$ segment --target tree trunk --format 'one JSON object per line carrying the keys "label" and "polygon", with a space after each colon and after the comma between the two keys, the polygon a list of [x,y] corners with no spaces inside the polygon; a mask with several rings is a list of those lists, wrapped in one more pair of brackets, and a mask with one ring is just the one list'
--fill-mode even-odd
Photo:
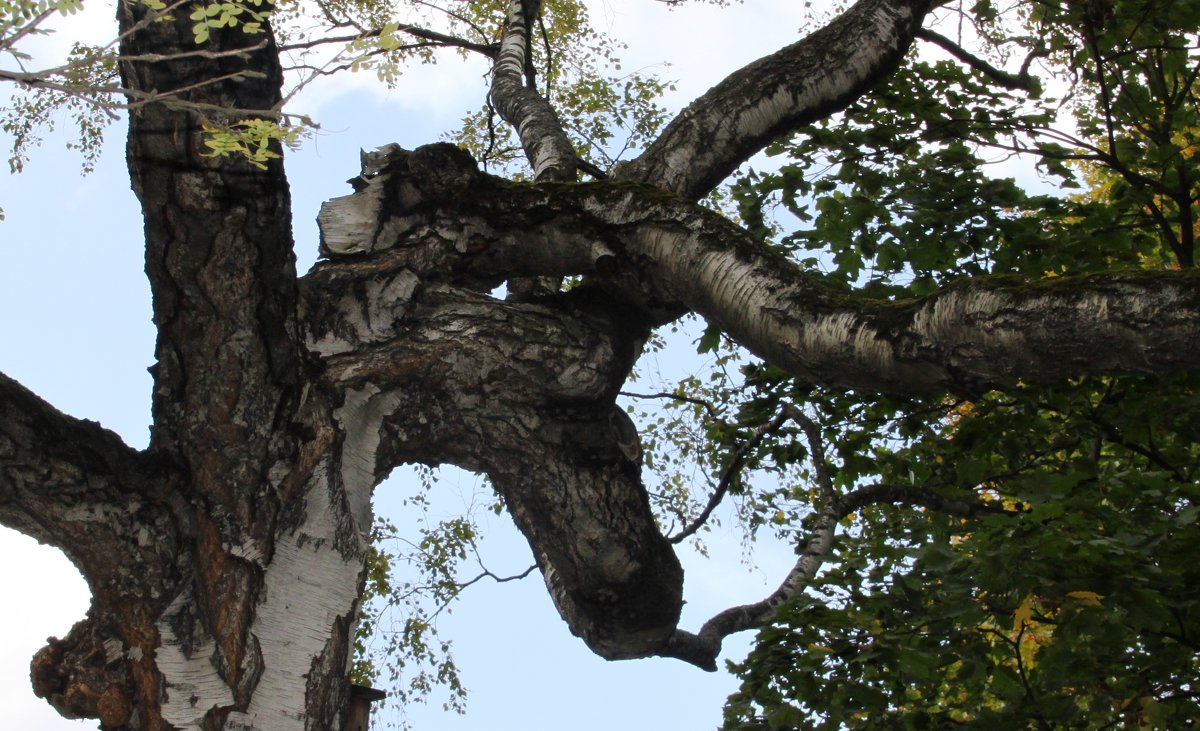
{"label": "tree trunk", "polygon": [[[339,729],[347,692],[347,669],[370,524],[369,493],[373,484],[358,468],[363,446],[346,437],[344,422],[354,419],[353,404],[334,403],[299,343],[288,189],[278,160],[261,169],[243,160],[206,157],[204,122],[197,109],[230,109],[243,116],[270,112],[279,102],[280,71],[273,44],[237,30],[214,34],[205,55],[181,54],[191,40],[190,20],[153,20],[145,6],[122,2],[119,13],[125,59],[121,69],[127,88],[165,100],[131,111],[128,158],[133,187],[142,203],[157,339],[151,446],[143,455],[116,448],[122,467],[113,471],[115,496],[96,493],[88,466],[80,465],[55,490],[21,508],[31,522],[61,521],[42,533],[78,562],[93,591],[93,609],[65,640],[51,643],[34,661],[35,689],[66,715],[98,717],[106,728]],[[105,439],[95,428],[76,424],[86,432],[75,443]],[[36,450],[36,434],[5,431]],[[78,501],[65,515],[56,503]]]}

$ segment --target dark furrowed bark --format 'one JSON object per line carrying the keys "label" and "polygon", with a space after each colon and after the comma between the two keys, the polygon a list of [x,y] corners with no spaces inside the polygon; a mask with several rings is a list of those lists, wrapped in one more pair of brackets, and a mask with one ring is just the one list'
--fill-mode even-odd
{"label": "dark furrowed bark", "polygon": [[[84,567],[93,550],[81,551],[76,523],[94,523],[94,530],[113,534],[105,540],[93,534],[89,539],[112,549],[124,543],[115,534],[135,527],[131,507],[146,495],[151,469],[148,459],[126,446],[117,435],[90,421],[80,420],[63,414],[8,377],[0,373],[0,523],[67,551],[74,561]],[[113,521],[98,520],[106,510],[111,510]]]}
{"label": "dark furrowed bark", "polygon": [[[166,60],[122,62],[122,77],[131,90],[158,98],[131,111],[127,161],[145,220],[147,274],[151,282],[157,338],[151,452],[178,463],[187,479],[177,485],[180,519],[187,526],[186,545],[178,551],[179,577],[147,612],[160,636],[156,662],[161,678],[149,688],[155,701],[141,707],[143,726],[197,726],[213,730],[255,723],[265,729],[334,727],[344,705],[350,632],[362,566],[366,516],[353,512],[337,462],[340,443],[332,411],[310,383],[295,318],[296,292],[288,190],[279,159],[259,166],[237,156],[211,156],[205,126],[236,125],[239,119],[274,115],[280,102],[281,73],[271,34],[246,34],[240,28],[214,29],[205,54],[180,55],[196,47],[188,17],[143,23],[144,5],[121,3],[122,55]],[[304,571],[326,582],[319,595],[308,597],[296,580]],[[292,606],[290,626],[280,615]],[[371,487],[355,484],[357,496]]]}
{"label": "dark furrowed bark", "polygon": [[31,670],[34,691],[66,716],[99,718],[109,728],[121,728],[133,718],[137,705],[156,702],[159,677],[152,658],[159,638],[147,609],[159,602],[172,580],[181,545],[177,507],[162,486],[178,482],[179,475],[172,465],[131,450],[117,436],[94,423],[64,415],[7,377],[0,374],[0,523],[62,549],[84,576],[95,598],[88,615],[63,640],[53,639],[33,659]]}
{"label": "dark furrowed bark", "polygon": [[[288,188],[278,159],[260,169],[238,156],[214,157],[207,153],[205,125],[233,124],[239,116],[205,118],[209,107],[269,113],[280,103],[281,73],[270,35],[248,34],[236,29],[215,33],[208,44],[215,53],[245,48],[245,54],[122,64],[123,79],[130,88],[162,97],[164,101],[132,110],[127,154],[133,187],[142,203],[147,247],[147,273],[151,282],[158,338],[151,449],[178,452],[192,474],[195,488],[234,512],[245,526],[253,523],[248,486],[261,481],[262,463],[270,451],[273,426],[292,418],[302,379],[300,353],[294,331],[295,283]],[[123,55],[155,54],[168,58],[195,47],[189,19],[183,13],[177,21],[150,22],[123,39]],[[120,15],[122,31],[134,28],[144,7],[123,2]]]}

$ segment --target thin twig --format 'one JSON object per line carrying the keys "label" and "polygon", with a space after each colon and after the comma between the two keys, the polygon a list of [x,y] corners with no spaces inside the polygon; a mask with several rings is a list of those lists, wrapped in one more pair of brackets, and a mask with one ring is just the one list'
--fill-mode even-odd
{"label": "thin twig", "polygon": [[[455,36],[451,36],[409,25],[402,25],[396,30],[430,42],[426,44],[415,44],[391,50],[400,50],[425,47],[454,47],[476,52],[494,60],[498,52],[498,44],[478,44]],[[356,34],[321,38],[310,41],[288,44],[280,47],[279,51],[289,51],[309,49],[332,43],[349,43],[382,36],[382,29],[374,29]]]}
{"label": "thin twig", "polygon": [[709,417],[718,420],[720,419],[720,415],[717,409],[709,401],[695,397],[686,396],[681,394],[662,392],[650,394],[644,394],[632,392],[620,391],[619,395],[631,398],[647,400],[650,399],[669,399],[701,406],[708,412]]}
{"label": "thin twig", "polygon": [[754,431],[750,438],[740,445],[722,471],[717,486],[704,509],[685,529],[667,539],[673,544],[677,544],[694,534],[705,524],[715,509],[723,500],[733,482],[740,474],[750,455],[766,437],[778,430],[789,420],[794,418],[800,413],[790,406],[785,406],[777,416]]}

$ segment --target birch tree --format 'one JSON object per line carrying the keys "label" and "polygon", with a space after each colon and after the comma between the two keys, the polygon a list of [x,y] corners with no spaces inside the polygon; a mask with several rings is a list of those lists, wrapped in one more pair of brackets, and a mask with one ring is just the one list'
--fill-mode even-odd
{"label": "birch tree", "polygon": [[[556,9],[533,0],[485,7],[499,21],[492,31],[464,10],[444,33],[393,21],[386,6],[323,4],[315,11],[347,37],[275,32],[308,11],[295,5],[118,3],[117,102],[129,112],[128,167],[145,221],[146,260],[157,336],[150,446],[134,451],[101,425],[65,415],[11,379],[0,375],[0,522],[62,550],[83,572],[94,598],[87,617],[32,660],[34,690],[66,716],[97,718],[104,729],[341,729],[346,719],[350,664],[370,548],[372,491],[398,464],[454,465],[486,475],[528,543],[561,618],[592,652],[611,660],[666,656],[713,670],[725,637],[788,617],[834,546],[847,517],[872,505],[911,505],[962,521],[1001,512],[1004,520],[1025,520],[1020,506],[989,500],[984,480],[953,496],[918,484],[855,486],[834,479],[819,424],[793,403],[759,425],[758,442],[788,422],[812,463],[813,501],[795,567],[763,601],[723,611],[700,627],[679,626],[684,581],[675,547],[685,536],[666,534],[647,492],[639,434],[616,400],[653,331],[691,313],[761,362],[762,373],[843,394],[969,401],[1039,383],[1118,376],[1170,377],[1193,370],[1200,355],[1200,290],[1191,268],[1194,234],[1175,227],[1178,266],[994,276],[970,271],[895,297],[806,266],[759,230],[749,209],[736,221],[701,203],[752,156],[780,140],[810,133],[893,78],[937,7],[926,0],[861,0],[823,26],[729,75],[660,128],[643,126],[637,154],[612,165],[579,134],[579,111],[537,82],[547,62],[540,29]],[[480,156],[508,138],[527,168],[508,178],[484,172],[472,153],[448,143],[370,151],[346,194],[320,210],[322,261],[302,277],[295,271],[288,187],[280,145],[287,129],[282,51],[334,44],[352,54],[324,61],[318,71],[442,47],[485,56],[491,63],[490,105],[502,121],[497,135],[464,140]],[[36,88],[51,85],[53,73],[15,79]]]}

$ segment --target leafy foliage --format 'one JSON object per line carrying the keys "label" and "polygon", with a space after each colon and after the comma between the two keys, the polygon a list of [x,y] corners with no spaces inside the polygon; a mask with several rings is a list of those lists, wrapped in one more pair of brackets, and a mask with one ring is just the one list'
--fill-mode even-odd
{"label": "leafy foliage", "polygon": [[485,566],[479,545],[481,537],[479,508],[499,515],[503,506],[488,492],[490,503],[477,503],[472,493],[470,505],[459,515],[433,519],[431,492],[441,477],[440,471],[423,465],[415,467],[415,477],[421,488],[404,500],[403,529],[387,518],[376,518],[356,633],[352,681],[389,690],[388,704],[398,711],[396,725],[409,729],[406,708],[440,698],[443,709],[462,714],[466,709],[468,692],[454,657],[452,642],[439,634],[438,618],[453,611],[456,602],[470,586],[483,581],[506,582],[524,579],[534,571],[533,565],[513,576],[497,576]]}
{"label": "leafy foliage", "polygon": [[[889,486],[1000,509],[968,517],[910,505],[868,504],[846,517],[827,569],[760,634],[751,657],[733,667],[744,682],[727,707],[726,728],[1185,728],[1200,716],[1200,597],[1190,549],[1200,538],[1198,529],[1196,379],[1093,378],[1066,384],[1035,384],[952,399],[901,400],[815,388],[753,363],[722,393],[702,395],[739,418],[734,443],[793,404],[805,404],[821,425],[833,479],[844,496]],[[922,294],[960,278],[1000,274],[1037,277],[1115,268],[1192,267],[1200,189],[1195,157],[1200,15],[1175,3],[1138,0],[1120,3],[1033,3],[1001,7],[978,1],[958,20],[958,40],[939,43],[843,113],[772,147],[776,168],[747,172],[731,193],[746,226],[832,281],[893,299]],[[769,484],[749,478],[751,521],[803,542],[818,509],[806,452],[785,428],[757,448],[758,458],[798,480]],[[1036,164],[1041,180],[1002,178],[995,170],[1015,157]],[[704,449],[718,454],[731,448],[719,439]]]}
{"label": "leafy foliage", "polygon": [[[384,685],[390,689],[390,702],[402,710],[408,703],[425,702],[437,689],[445,689],[444,708],[462,713],[467,695],[454,660],[451,643],[438,635],[436,618],[458,595],[463,586],[458,579],[460,565],[474,550],[477,528],[468,515],[419,527],[417,541],[407,540],[392,522],[378,518],[372,530],[372,549],[368,557],[366,581],[355,639],[355,657],[351,673],[353,681],[369,686]],[[433,472],[424,467],[419,474],[425,492],[437,481]],[[423,491],[411,501],[424,514],[428,505]]]}
{"label": "leafy foliage", "polygon": [[189,17],[194,22],[193,32],[196,43],[201,44],[207,42],[213,29],[240,27],[244,33],[253,34],[263,33],[263,24],[270,12],[263,0],[249,0],[249,3],[233,2],[217,2],[204,5],[196,4]]}
{"label": "leafy foliage", "polygon": [[[745,683],[728,708],[728,727],[897,728],[1099,728],[1108,726],[1177,728],[1200,712],[1200,700],[1191,689],[1196,676],[1200,606],[1191,547],[1197,538],[1196,421],[1194,377],[1171,380],[1095,380],[1055,387],[1032,387],[954,405],[903,449],[876,448],[872,468],[882,481],[904,480],[943,492],[973,493],[1017,512],[966,520],[933,512],[877,506],[855,515],[838,547],[834,565],[759,638],[758,648],[738,669]],[[915,426],[910,410],[895,427],[894,437]],[[1168,398],[1181,409],[1164,408]]]}
{"label": "leafy foliage", "polygon": [[117,75],[115,54],[108,49],[76,43],[70,51],[68,63],[61,69],[53,83],[38,85],[24,95],[15,95],[9,105],[0,107],[0,130],[11,137],[13,142],[8,161],[11,172],[20,172],[28,161],[30,152],[40,144],[43,132],[55,129],[57,115],[63,110],[69,115],[78,134],[77,140],[67,145],[81,153],[83,172],[90,172],[94,167],[100,151],[104,133],[117,117],[112,108],[76,93],[76,89],[102,89],[111,87]]}
{"label": "leafy foliage", "polygon": [[206,125],[205,130],[208,136],[205,142],[209,150],[205,155],[210,156],[234,155],[244,158],[256,167],[265,168],[267,161],[281,157],[277,150],[281,144],[295,148],[310,131],[310,126],[288,124],[266,119],[243,119],[222,126]]}

